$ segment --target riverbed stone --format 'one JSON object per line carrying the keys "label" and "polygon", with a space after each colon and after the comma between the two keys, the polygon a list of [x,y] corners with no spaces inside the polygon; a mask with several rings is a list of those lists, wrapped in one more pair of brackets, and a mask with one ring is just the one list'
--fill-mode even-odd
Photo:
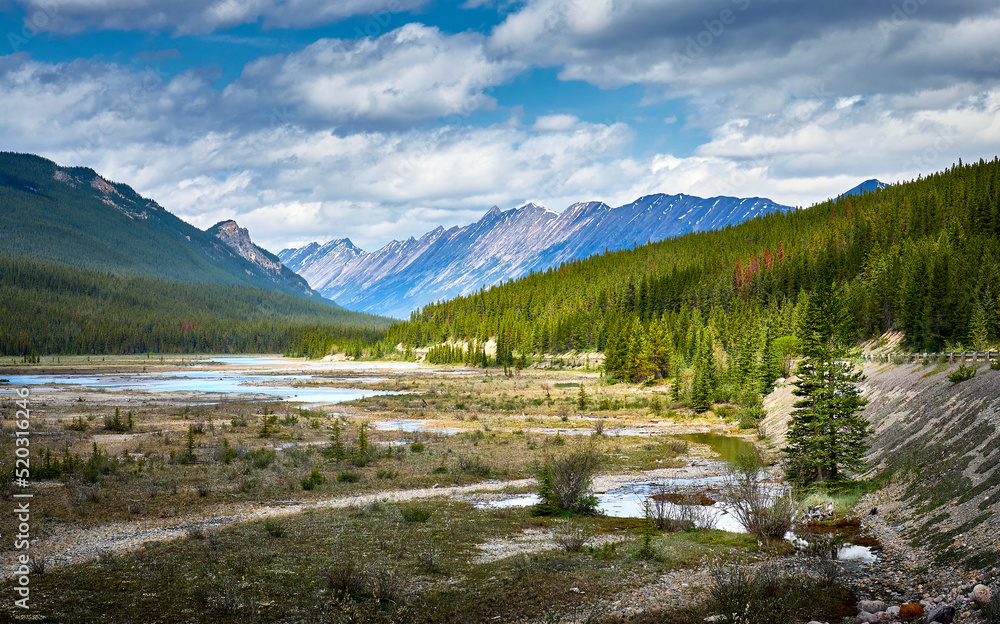
{"label": "riverbed stone", "polygon": [[952,624],[955,614],[955,608],[951,605],[945,604],[935,608],[927,614],[926,621],[929,622],[937,622],[940,624]]}
{"label": "riverbed stone", "polygon": [[893,619],[898,619],[900,616],[900,606],[891,606],[886,609],[886,613]]}
{"label": "riverbed stone", "polygon": [[978,607],[981,608],[991,601],[992,597],[992,591],[988,586],[981,584],[977,584],[972,590],[970,597],[971,601]]}
{"label": "riverbed stone", "polygon": [[876,624],[879,620],[878,616],[873,613],[865,611],[862,611],[854,620],[855,624]]}
{"label": "riverbed stone", "polygon": [[900,617],[902,620],[910,622],[919,619],[924,613],[924,608],[919,604],[913,603],[909,603],[900,606]]}
{"label": "riverbed stone", "polygon": [[886,610],[886,605],[883,601],[877,600],[861,600],[856,607],[862,612],[866,612],[874,614]]}

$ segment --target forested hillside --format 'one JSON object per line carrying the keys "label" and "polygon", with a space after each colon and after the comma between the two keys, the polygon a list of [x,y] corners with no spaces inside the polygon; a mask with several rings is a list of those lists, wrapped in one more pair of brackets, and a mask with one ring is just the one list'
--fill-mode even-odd
{"label": "forested hillside", "polygon": [[341,341],[373,343],[381,339],[391,319],[353,312],[321,303],[270,291],[235,286],[205,285],[110,274],[0,256],[0,355],[27,356],[53,354],[122,354],[150,352],[285,352],[306,335],[320,331]]}
{"label": "forested hillside", "polygon": [[115,273],[199,283],[209,283],[260,288],[321,301],[325,299],[309,288],[305,280],[281,265],[276,256],[258,249],[262,262],[251,261],[218,237],[216,230],[202,231],[178,218],[152,200],[142,197],[127,185],[107,181],[91,169],[60,167],[53,162],[35,155],[0,152],[0,251],[9,256]]}
{"label": "forested hillside", "polygon": [[[701,384],[717,397],[734,393],[745,375],[760,374],[762,384],[780,373],[780,358],[795,352],[797,323],[806,295],[822,280],[833,280],[852,320],[853,339],[876,337],[888,330],[902,331],[909,348],[934,351],[959,345],[978,348],[997,342],[1000,287],[1000,160],[959,165],[930,176],[858,196],[841,197],[800,211],[771,214],[721,231],[690,234],[670,240],[569,263],[465,297],[427,306],[390,330],[386,341],[418,346],[454,339],[482,344],[491,337],[498,338],[498,357],[511,362],[513,354],[557,353],[572,350],[604,350],[608,375],[637,380],[658,377],[677,378],[687,394]],[[460,352],[450,358],[477,360]]]}

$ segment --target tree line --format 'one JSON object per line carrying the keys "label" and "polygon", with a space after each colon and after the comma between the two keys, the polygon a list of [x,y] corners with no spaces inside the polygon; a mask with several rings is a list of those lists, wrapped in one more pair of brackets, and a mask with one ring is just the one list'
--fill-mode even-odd
{"label": "tree line", "polygon": [[390,319],[350,311],[275,292],[236,286],[197,284],[119,275],[34,261],[0,256],[0,354],[20,357],[55,354],[102,354],[226,352],[285,353],[312,334],[369,344],[381,341]]}

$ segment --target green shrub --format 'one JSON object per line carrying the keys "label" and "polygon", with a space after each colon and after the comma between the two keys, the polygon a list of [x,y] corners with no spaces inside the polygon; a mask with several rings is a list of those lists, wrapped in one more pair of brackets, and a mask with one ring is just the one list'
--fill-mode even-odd
{"label": "green shrub", "polygon": [[481,477],[489,477],[492,471],[489,465],[484,462],[480,457],[462,457],[459,461],[459,469],[463,472]]}
{"label": "green shrub", "polygon": [[359,473],[348,470],[346,470],[338,474],[337,479],[338,482],[342,482],[355,483],[361,479],[361,475]]}
{"label": "green shrub", "polygon": [[556,459],[547,460],[538,473],[539,490],[538,494],[541,500],[535,507],[534,513],[538,515],[551,515],[563,513],[582,514],[592,514],[596,512],[597,499],[591,490],[591,480],[600,465],[600,458],[595,451],[589,449],[584,451],[576,451],[567,456]]}
{"label": "green shrub", "polygon": [[89,424],[84,420],[82,416],[77,416],[79,417],[75,417],[71,424],[67,426],[67,430],[78,431],[87,431]]}
{"label": "green shrub", "polygon": [[982,609],[982,614],[988,624],[1000,624],[1000,598],[995,591],[993,597]]}
{"label": "green shrub", "polygon": [[318,469],[313,469],[310,475],[301,481],[302,488],[305,490],[311,490],[325,482],[325,478],[323,477]]}
{"label": "green shrub", "polygon": [[709,589],[709,602],[711,610],[724,617],[727,624],[785,624],[789,622],[810,620],[809,614],[819,615],[819,611],[830,607],[827,603],[834,599],[836,594],[821,586],[818,580],[808,576],[782,572],[772,561],[755,566],[735,564],[731,565],[715,564],[711,570],[712,583]]}
{"label": "green shrub", "polygon": [[398,472],[390,470],[382,469],[377,472],[377,478],[381,479],[390,480],[394,479],[398,476]]}
{"label": "green shrub", "polygon": [[273,518],[268,518],[264,520],[263,525],[266,532],[269,536],[276,538],[282,537],[285,533],[285,528],[282,522]]}
{"label": "green shrub", "polygon": [[407,505],[400,507],[400,510],[403,520],[410,523],[425,522],[431,517],[431,510],[418,505]]}
{"label": "green shrub", "polygon": [[976,367],[968,366],[963,364],[955,371],[947,376],[948,380],[954,383],[959,383],[975,377],[977,371]]}
{"label": "green shrub", "polygon": [[416,453],[422,453],[425,449],[425,445],[420,442],[413,442],[410,446],[411,452]]}

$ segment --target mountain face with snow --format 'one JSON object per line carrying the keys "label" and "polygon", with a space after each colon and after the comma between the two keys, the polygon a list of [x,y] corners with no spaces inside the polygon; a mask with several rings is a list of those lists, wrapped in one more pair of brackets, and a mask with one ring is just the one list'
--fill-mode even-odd
{"label": "mountain face with snow", "polygon": [[722,197],[705,199],[693,196],[654,194],[615,208],[601,202],[575,203],[559,214],[532,203],[503,212],[495,206],[478,221],[465,227],[437,228],[414,240],[394,241],[374,252],[364,252],[347,239],[334,240],[322,245],[314,243],[295,249],[284,249],[277,255],[284,264],[307,280],[312,288],[349,309],[405,318],[414,310],[430,302],[456,297],[511,279],[608,250],[612,251],[697,231],[719,229],[763,215],[792,209],[766,199]]}
{"label": "mountain face with snow", "polygon": [[859,195],[880,190],[887,187],[888,185],[876,179],[869,179],[862,183],[847,191],[843,194],[844,196]]}

